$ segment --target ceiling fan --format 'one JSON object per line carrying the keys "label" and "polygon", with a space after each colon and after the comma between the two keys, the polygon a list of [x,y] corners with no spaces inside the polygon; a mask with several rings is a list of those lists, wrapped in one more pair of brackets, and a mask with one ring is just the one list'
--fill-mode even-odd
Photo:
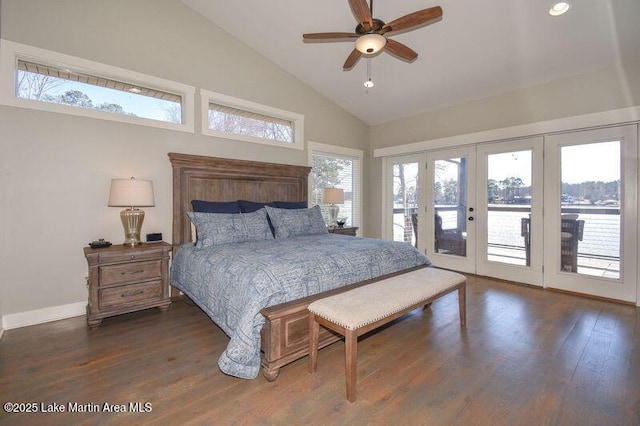
{"label": "ceiling fan", "polygon": [[355,39],[355,47],[343,65],[344,70],[351,70],[362,55],[372,55],[383,49],[393,55],[410,62],[416,59],[418,55],[415,51],[405,45],[390,38],[391,33],[414,29],[418,26],[432,23],[442,18],[442,9],[438,6],[417,11],[387,23],[379,19],[373,18],[373,0],[367,5],[366,0],[347,0],[358,22],[354,32],[332,32],[303,34],[303,41],[350,41]]}

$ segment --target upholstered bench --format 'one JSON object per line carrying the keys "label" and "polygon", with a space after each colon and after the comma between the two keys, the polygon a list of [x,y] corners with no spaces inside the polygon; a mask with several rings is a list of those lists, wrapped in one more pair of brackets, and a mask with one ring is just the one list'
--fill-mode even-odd
{"label": "upholstered bench", "polygon": [[354,402],[356,398],[357,356],[357,337],[392,321],[417,307],[429,304],[436,299],[458,289],[460,325],[465,327],[466,319],[466,277],[460,274],[431,267],[427,267],[383,280],[339,294],[315,301],[308,306],[309,314],[309,373],[315,373],[317,366],[319,324],[340,334],[345,337],[345,367],[347,400]]}

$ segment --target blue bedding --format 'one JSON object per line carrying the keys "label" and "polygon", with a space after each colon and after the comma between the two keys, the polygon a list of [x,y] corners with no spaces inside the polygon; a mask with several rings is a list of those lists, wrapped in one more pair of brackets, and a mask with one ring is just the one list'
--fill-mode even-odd
{"label": "blue bedding", "polygon": [[171,285],[181,290],[197,303],[230,338],[230,342],[218,361],[218,365],[224,373],[241,378],[250,379],[258,375],[260,367],[260,332],[265,320],[260,311],[264,308],[405,269],[430,263],[428,259],[409,244],[403,243],[333,234],[323,234],[291,238],[227,244],[205,249],[197,249],[191,244],[181,246],[172,262],[171,273]]}

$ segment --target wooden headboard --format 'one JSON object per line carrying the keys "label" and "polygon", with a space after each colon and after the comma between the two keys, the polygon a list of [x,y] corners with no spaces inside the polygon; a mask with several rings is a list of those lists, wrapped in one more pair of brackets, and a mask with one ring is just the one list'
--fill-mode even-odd
{"label": "wooden headboard", "polygon": [[191,201],[195,199],[210,201],[227,201],[246,200],[260,202],[285,201],[294,202],[307,201],[308,185],[308,177],[311,167],[220,158],[174,153],[168,153],[173,169],[173,230],[172,241],[174,248],[191,241],[191,227],[186,213],[192,210]]}

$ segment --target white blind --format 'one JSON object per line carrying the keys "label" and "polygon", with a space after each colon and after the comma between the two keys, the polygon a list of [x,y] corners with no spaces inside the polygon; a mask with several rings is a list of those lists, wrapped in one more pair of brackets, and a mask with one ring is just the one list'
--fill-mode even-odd
{"label": "white blind", "polygon": [[360,160],[358,157],[339,155],[314,151],[312,154],[312,185],[311,204],[320,206],[326,222],[328,222],[328,205],[322,202],[322,189],[325,187],[331,187],[343,189],[345,204],[339,205],[340,211],[338,217],[347,217],[347,226],[360,226],[361,219],[360,204],[361,195],[360,180],[361,169]]}

